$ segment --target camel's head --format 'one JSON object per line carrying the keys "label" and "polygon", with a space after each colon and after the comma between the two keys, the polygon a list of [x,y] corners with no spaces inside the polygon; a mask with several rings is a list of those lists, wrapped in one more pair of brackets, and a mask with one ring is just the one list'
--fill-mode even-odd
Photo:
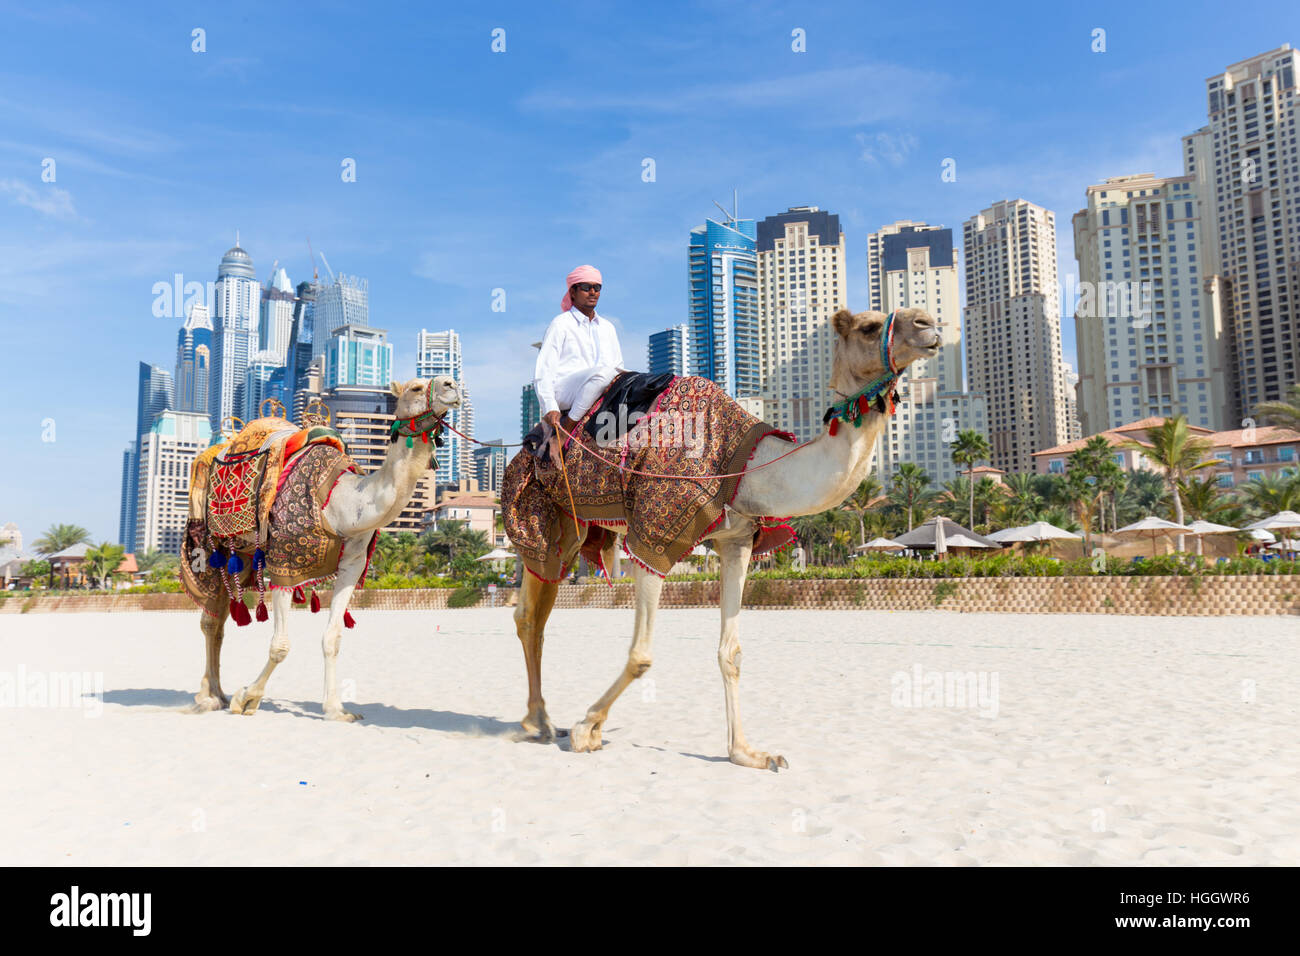
{"label": "camel's head", "polygon": [[391,382],[390,389],[397,398],[395,416],[399,419],[409,419],[432,409],[438,414],[458,405],[461,399],[459,387],[451,376],[441,375],[427,380],[414,379],[405,383]]}
{"label": "camel's head", "polygon": [[922,310],[913,308],[895,310],[892,332],[886,342],[881,343],[887,332],[887,315],[876,310],[854,314],[844,308],[834,315],[832,321],[838,340],[835,344],[833,378],[837,388],[843,390],[849,385],[860,386],[888,372],[887,364],[892,364],[893,371],[901,371],[912,362],[934,356],[942,343],[934,319]]}

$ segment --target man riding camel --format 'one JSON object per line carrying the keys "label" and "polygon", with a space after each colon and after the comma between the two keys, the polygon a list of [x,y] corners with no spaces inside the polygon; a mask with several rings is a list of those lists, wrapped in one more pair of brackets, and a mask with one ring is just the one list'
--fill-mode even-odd
{"label": "man riding camel", "polygon": [[561,437],[556,425],[571,433],[624,367],[622,354],[615,326],[595,311],[602,287],[601,273],[591,265],[581,265],[567,276],[567,290],[561,302],[562,312],[552,320],[545,334],[536,363],[534,383],[543,418],[551,427],[550,450],[552,461],[558,462]]}

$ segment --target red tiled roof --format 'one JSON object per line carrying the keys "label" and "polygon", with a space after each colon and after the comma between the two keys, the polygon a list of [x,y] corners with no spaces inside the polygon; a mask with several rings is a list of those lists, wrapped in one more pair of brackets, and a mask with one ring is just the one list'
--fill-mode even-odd
{"label": "red tiled roof", "polygon": [[1300,433],[1278,426],[1261,426],[1256,428],[1253,441],[1243,441],[1243,436],[1247,429],[1239,429],[1216,432],[1208,437],[1215,447],[1237,447],[1300,441]]}

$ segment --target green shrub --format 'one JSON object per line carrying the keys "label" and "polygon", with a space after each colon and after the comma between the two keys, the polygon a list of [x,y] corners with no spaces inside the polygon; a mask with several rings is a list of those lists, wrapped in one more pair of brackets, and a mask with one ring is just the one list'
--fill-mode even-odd
{"label": "green shrub", "polygon": [[448,608],[466,608],[471,607],[479,603],[482,597],[482,593],[478,588],[459,587],[449,596],[447,604]]}

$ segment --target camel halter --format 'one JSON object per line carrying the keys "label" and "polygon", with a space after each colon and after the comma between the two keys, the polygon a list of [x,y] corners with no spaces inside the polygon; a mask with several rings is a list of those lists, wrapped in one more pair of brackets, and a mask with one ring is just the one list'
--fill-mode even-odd
{"label": "camel halter", "polygon": [[829,431],[832,436],[836,435],[840,419],[859,428],[863,417],[870,409],[873,403],[882,414],[893,414],[896,408],[897,394],[894,388],[901,374],[901,370],[897,369],[893,357],[893,342],[896,311],[889,314],[882,330],[880,346],[882,363],[887,371],[869,383],[856,393],[829,407],[823,415],[823,423],[829,423]]}
{"label": "camel halter", "polygon": [[[419,436],[425,444],[429,443],[432,434],[434,448],[440,447],[445,443],[441,436],[446,412],[438,413],[431,407],[426,411],[407,419],[395,419],[390,430],[390,442],[396,442],[399,436],[406,436],[406,447],[413,448],[415,436]],[[430,450],[430,467],[434,467],[436,462],[436,451]]]}

